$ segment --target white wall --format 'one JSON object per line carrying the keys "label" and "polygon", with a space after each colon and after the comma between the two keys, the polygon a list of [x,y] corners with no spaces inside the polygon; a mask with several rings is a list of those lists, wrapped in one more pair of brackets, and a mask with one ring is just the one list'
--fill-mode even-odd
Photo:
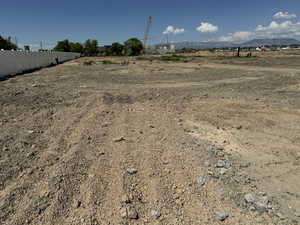
{"label": "white wall", "polygon": [[24,72],[28,70],[36,69],[48,66],[52,64],[56,64],[55,58],[58,58],[59,63],[74,59],[80,57],[80,53],[57,52],[34,52],[4,51],[0,51],[0,78],[10,75],[13,75]]}

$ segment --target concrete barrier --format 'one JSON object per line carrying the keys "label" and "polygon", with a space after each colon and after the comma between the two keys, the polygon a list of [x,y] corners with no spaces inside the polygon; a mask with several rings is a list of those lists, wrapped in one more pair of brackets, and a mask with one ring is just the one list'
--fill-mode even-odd
{"label": "concrete barrier", "polygon": [[57,63],[56,58],[60,64],[61,63],[66,61],[75,59],[80,57],[80,53],[58,52],[42,52],[10,51],[0,51],[0,79],[6,76],[13,75],[40,68],[46,67]]}

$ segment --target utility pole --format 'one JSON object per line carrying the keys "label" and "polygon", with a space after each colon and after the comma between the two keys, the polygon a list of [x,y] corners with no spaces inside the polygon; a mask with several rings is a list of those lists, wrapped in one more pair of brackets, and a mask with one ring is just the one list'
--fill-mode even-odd
{"label": "utility pole", "polygon": [[40,41],[40,50],[43,50],[43,43],[44,42]]}

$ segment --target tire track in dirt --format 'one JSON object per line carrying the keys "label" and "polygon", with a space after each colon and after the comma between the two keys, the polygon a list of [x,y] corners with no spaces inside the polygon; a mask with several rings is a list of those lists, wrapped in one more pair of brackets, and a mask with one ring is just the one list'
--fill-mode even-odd
{"label": "tire track in dirt", "polygon": [[[55,123],[52,127],[59,135],[53,135],[53,144],[50,137],[48,149],[40,153],[39,168],[31,168],[25,176],[6,190],[5,193],[14,194],[14,188],[30,186],[25,193],[23,191],[21,196],[17,196],[18,203],[13,207],[17,208],[13,219],[5,222],[8,224],[21,224],[34,222],[36,225],[41,218],[39,218],[45,211],[45,215],[43,215],[42,224],[48,224],[62,216],[68,210],[73,194],[77,191],[76,186],[85,179],[85,171],[89,164],[81,151],[81,147],[77,141],[81,139],[84,133],[83,125],[85,121],[84,115],[88,115],[89,108],[93,103],[93,98],[91,102],[87,103],[83,108],[84,110],[74,116],[67,111],[64,112],[63,118],[65,127],[61,125],[59,120],[58,125],[55,129]],[[57,156],[56,160],[49,165],[48,160],[53,153]],[[4,199],[10,199],[10,196],[3,196]],[[61,146],[58,149],[54,146]],[[34,182],[38,183],[33,186]],[[61,141],[63,138],[65,141]],[[56,145],[57,140],[58,144]]]}

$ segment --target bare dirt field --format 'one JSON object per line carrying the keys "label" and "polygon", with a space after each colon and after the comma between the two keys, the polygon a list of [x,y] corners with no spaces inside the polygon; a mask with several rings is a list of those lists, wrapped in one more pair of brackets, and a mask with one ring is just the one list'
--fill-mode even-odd
{"label": "bare dirt field", "polygon": [[209,56],[201,53],[169,57],[153,56],[110,58],[83,58],[54,67],[0,81],[0,224],[19,225],[28,224],[51,225],[75,224],[92,225],[147,224],[184,225],[224,224],[229,225],[271,224],[286,225],[300,224],[300,53],[286,54],[278,53],[262,53],[252,58],[225,56]]}

